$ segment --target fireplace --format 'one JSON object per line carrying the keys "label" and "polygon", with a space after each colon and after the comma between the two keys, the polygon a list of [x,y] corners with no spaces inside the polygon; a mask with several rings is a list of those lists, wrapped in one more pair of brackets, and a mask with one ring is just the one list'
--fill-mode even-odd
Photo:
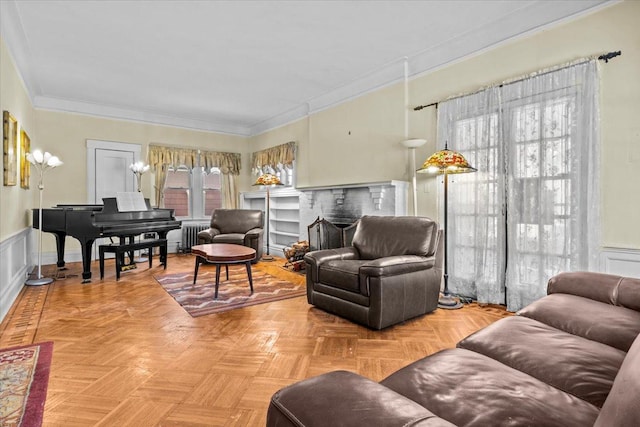
{"label": "fireplace", "polygon": [[[354,224],[359,218],[365,215],[390,216],[400,216],[407,215],[407,204],[409,183],[404,181],[386,181],[380,182],[357,184],[351,184],[335,186],[299,188],[300,194],[299,202],[300,216],[300,236],[308,235],[310,240],[310,247],[322,247],[339,245],[349,246],[356,228],[348,229],[350,225]],[[308,228],[318,220],[324,221],[312,230]],[[348,234],[343,238],[343,231]]]}

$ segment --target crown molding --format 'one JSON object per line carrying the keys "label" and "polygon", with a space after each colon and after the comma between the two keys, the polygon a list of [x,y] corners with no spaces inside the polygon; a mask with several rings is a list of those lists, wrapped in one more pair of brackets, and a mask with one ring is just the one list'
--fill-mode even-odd
{"label": "crown molding", "polygon": [[60,99],[51,97],[36,96],[33,103],[34,108],[44,110],[77,114],[135,122],[148,124],[161,125],[200,131],[214,132],[215,133],[246,137],[250,136],[248,127],[241,126],[211,121],[165,115],[160,113],[117,107],[106,105],[84,102]]}

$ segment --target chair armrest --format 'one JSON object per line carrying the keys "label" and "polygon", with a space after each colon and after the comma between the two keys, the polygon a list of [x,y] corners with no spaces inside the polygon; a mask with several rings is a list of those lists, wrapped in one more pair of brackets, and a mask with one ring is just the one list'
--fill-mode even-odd
{"label": "chair armrest", "polygon": [[306,263],[307,274],[310,274],[314,282],[318,282],[318,270],[321,264],[329,261],[338,260],[354,260],[359,259],[359,252],[353,247],[341,247],[343,248],[321,250],[309,252],[305,254],[304,259],[305,265]]}
{"label": "chair armrest", "polygon": [[372,426],[385,427],[397,426],[418,427],[450,427],[454,425],[436,416],[423,406],[378,383],[353,373],[345,371],[334,371],[293,384],[275,393],[272,398],[267,415],[267,427],[316,427],[332,425],[338,425],[346,427]]}
{"label": "chair armrest", "polygon": [[245,233],[245,239],[249,238],[254,239],[259,238],[263,233],[263,229],[261,228],[255,228],[251,229]]}
{"label": "chair armrest", "polygon": [[197,238],[198,244],[205,244],[210,243],[212,242],[214,237],[217,235],[221,234],[220,230],[216,228],[208,228],[210,229],[203,230],[198,233]]}
{"label": "chair armrest", "polygon": [[435,266],[436,257],[424,257],[413,255],[402,255],[381,258],[368,262],[359,268],[360,276],[372,276],[377,277],[399,275],[412,272],[430,269]]}

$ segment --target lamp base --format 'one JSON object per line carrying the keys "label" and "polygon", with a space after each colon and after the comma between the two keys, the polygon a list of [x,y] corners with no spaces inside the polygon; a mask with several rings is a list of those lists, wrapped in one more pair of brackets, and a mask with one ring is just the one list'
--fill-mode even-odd
{"label": "lamp base", "polygon": [[450,295],[444,294],[442,295],[441,295],[438,301],[438,308],[447,309],[459,309],[463,307],[463,304],[457,299]]}
{"label": "lamp base", "polygon": [[263,255],[260,260],[263,261],[267,262],[271,262],[274,261],[274,257],[270,255]]}
{"label": "lamp base", "polygon": [[25,282],[25,285],[30,286],[39,286],[51,284],[54,280],[54,279],[47,277],[42,277],[34,279],[30,279]]}

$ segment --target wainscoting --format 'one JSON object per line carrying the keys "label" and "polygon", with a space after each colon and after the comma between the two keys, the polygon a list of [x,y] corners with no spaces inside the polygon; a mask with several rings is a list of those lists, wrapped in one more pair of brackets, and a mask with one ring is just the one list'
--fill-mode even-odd
{"label": "wainscoting", "polygon": [[5,317],[20,292],[29,273],[37,261],[37,253],[31,249],[35,247],[32,236],[35,236],[31,228],[25,228],[0,243],[0,321]]}
{"label": "wainscoting", "polygon": [[624,276],[640,278],[640,250],[635,249],[613,248],[603,247],[600,257],[601,261],[601,271],[608,273]]}

